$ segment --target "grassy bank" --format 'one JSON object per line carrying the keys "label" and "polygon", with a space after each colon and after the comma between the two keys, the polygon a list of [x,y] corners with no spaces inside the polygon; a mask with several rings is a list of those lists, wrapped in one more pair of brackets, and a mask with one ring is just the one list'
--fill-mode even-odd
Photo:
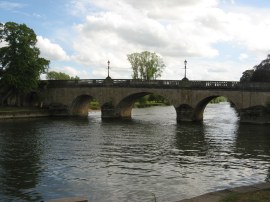
{"label": "grassy bank", "polygon": [[264,189],[266,190],[262,190],[245,193],[232,193],[228,195],[219,202],[269,202],[270,200],[270,189]]}
{"label": "grassy bank", "polygon": [[49,111],[36,107],[0,107],[0,120],[7,119],[24,118],[30,118],[43,117],[47,117],[51,115]]}

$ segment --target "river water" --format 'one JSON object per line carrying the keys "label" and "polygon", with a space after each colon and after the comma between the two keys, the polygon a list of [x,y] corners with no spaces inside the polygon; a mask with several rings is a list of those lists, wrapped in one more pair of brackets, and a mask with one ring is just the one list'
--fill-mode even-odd
{"label": "river water", "polygon": [[209,104],[205,110],[203,123],[176,124],[176,112],[173,107],[156,107],[141,109],[132,109],[132,120],[118,121],[101,121],[100,112],[90,112],[88,119],[54,118],[7,120],[0,122],[0,201],[39,201],[74,196],[86,196],[89,201],[101,202],[118,201],[174,201],[199,195],[208,192],[232,187],[268,181],[270,177],[270,126],[246,125],[239,125],[236,112],[227,104]]}

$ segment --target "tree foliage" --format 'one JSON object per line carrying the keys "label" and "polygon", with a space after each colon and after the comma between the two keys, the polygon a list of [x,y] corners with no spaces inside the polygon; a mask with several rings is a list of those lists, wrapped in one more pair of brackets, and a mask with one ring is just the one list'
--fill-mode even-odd
{"label": "tree foliage", "polygon": [[251,70],[247,70],[242,73],[242,77],[240,78],[240,82],[250,82],[252,76],[254,72],[254,71],[252,68]]}
{"label": "tree foliage", "polygon": [[71,76],[67,74],[62,72],[51,71],[47,73],[46,78],[49,80],[79,80],[80,78],[78,76],[72,77]]}
{"label": "tree foliage", "polygon": [[127,57],[129,62],[130,62],[133,72],[132,78],[135,79],[142,79],[147,80],[156,79],[161,76],[162,73],[165,66],[165,65],[161,57],[159,57],[156,53],[152,53],[147,51],[143,51],[145,52],[128,54]]}
{"label": "tree foliage", "polygon": [[260,64],[253,67],[253,70],[247,70],[245,71],[240,79],[241,82],[270,82],[270,54],[269,54],[266,59],[261,62]]}
{"label": "tree foliage", "polygon": [[20,95],[29,92],[38,86],[39,79],[41,73],[45,73],[48,68],[49,61],[43,58],[39,57],[40,53],[39,49],[35,46],[37,42],[36,35],[33,30],[29,28],[24,24],[19,24],[12,22],[8,22],[4,24],[0,23],[0,83],[2,87],[4,86],[13,92]]}
{"label": "tree foliage", "polygon": [[256,82],[270,82],[270,54],[269,54],[266,59],[262,61],[259,65],[254,66],[254,73],[252,74],[251,81]]}

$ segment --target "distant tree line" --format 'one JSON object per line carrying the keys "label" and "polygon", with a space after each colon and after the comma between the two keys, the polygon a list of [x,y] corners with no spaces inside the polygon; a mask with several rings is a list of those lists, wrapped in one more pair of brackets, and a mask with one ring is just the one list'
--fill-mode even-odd
{"label": "distant tree line", "polygon": [[62,72],[51,71],[47,73],[46,78],[46,79],[51,80],[78,80],[81,79],[77,76],[73,77],[67,74]]}
{"label": "distant tree line", "polygon": [[170,105],[169,101],[162,96],[155,94],[150,94],[148,95],[147,95],[138,99],[134,106],[140,108],[155,106],[159,106]]}

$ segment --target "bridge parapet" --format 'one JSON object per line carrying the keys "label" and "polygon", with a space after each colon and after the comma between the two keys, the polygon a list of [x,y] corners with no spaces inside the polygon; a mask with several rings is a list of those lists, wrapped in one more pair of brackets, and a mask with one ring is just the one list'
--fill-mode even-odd
{"label": "bridge parapet", "polygon": [[247,83],[234,81],[201,81],[191,80],[187,81],[175,80],[146,80],[124,79],[112,79],[108,83],[106,79],[83,79],[79,80],[46,80],[40,81],[46,84],[48,88],[52,88],[59,87],[57,88],[76,87],[102,87],[104,86],[134,88],[165,88],[188,89],[217,89],[236,90],[240,90],[263,91],[270,91],[270,83],[250,82]]}

